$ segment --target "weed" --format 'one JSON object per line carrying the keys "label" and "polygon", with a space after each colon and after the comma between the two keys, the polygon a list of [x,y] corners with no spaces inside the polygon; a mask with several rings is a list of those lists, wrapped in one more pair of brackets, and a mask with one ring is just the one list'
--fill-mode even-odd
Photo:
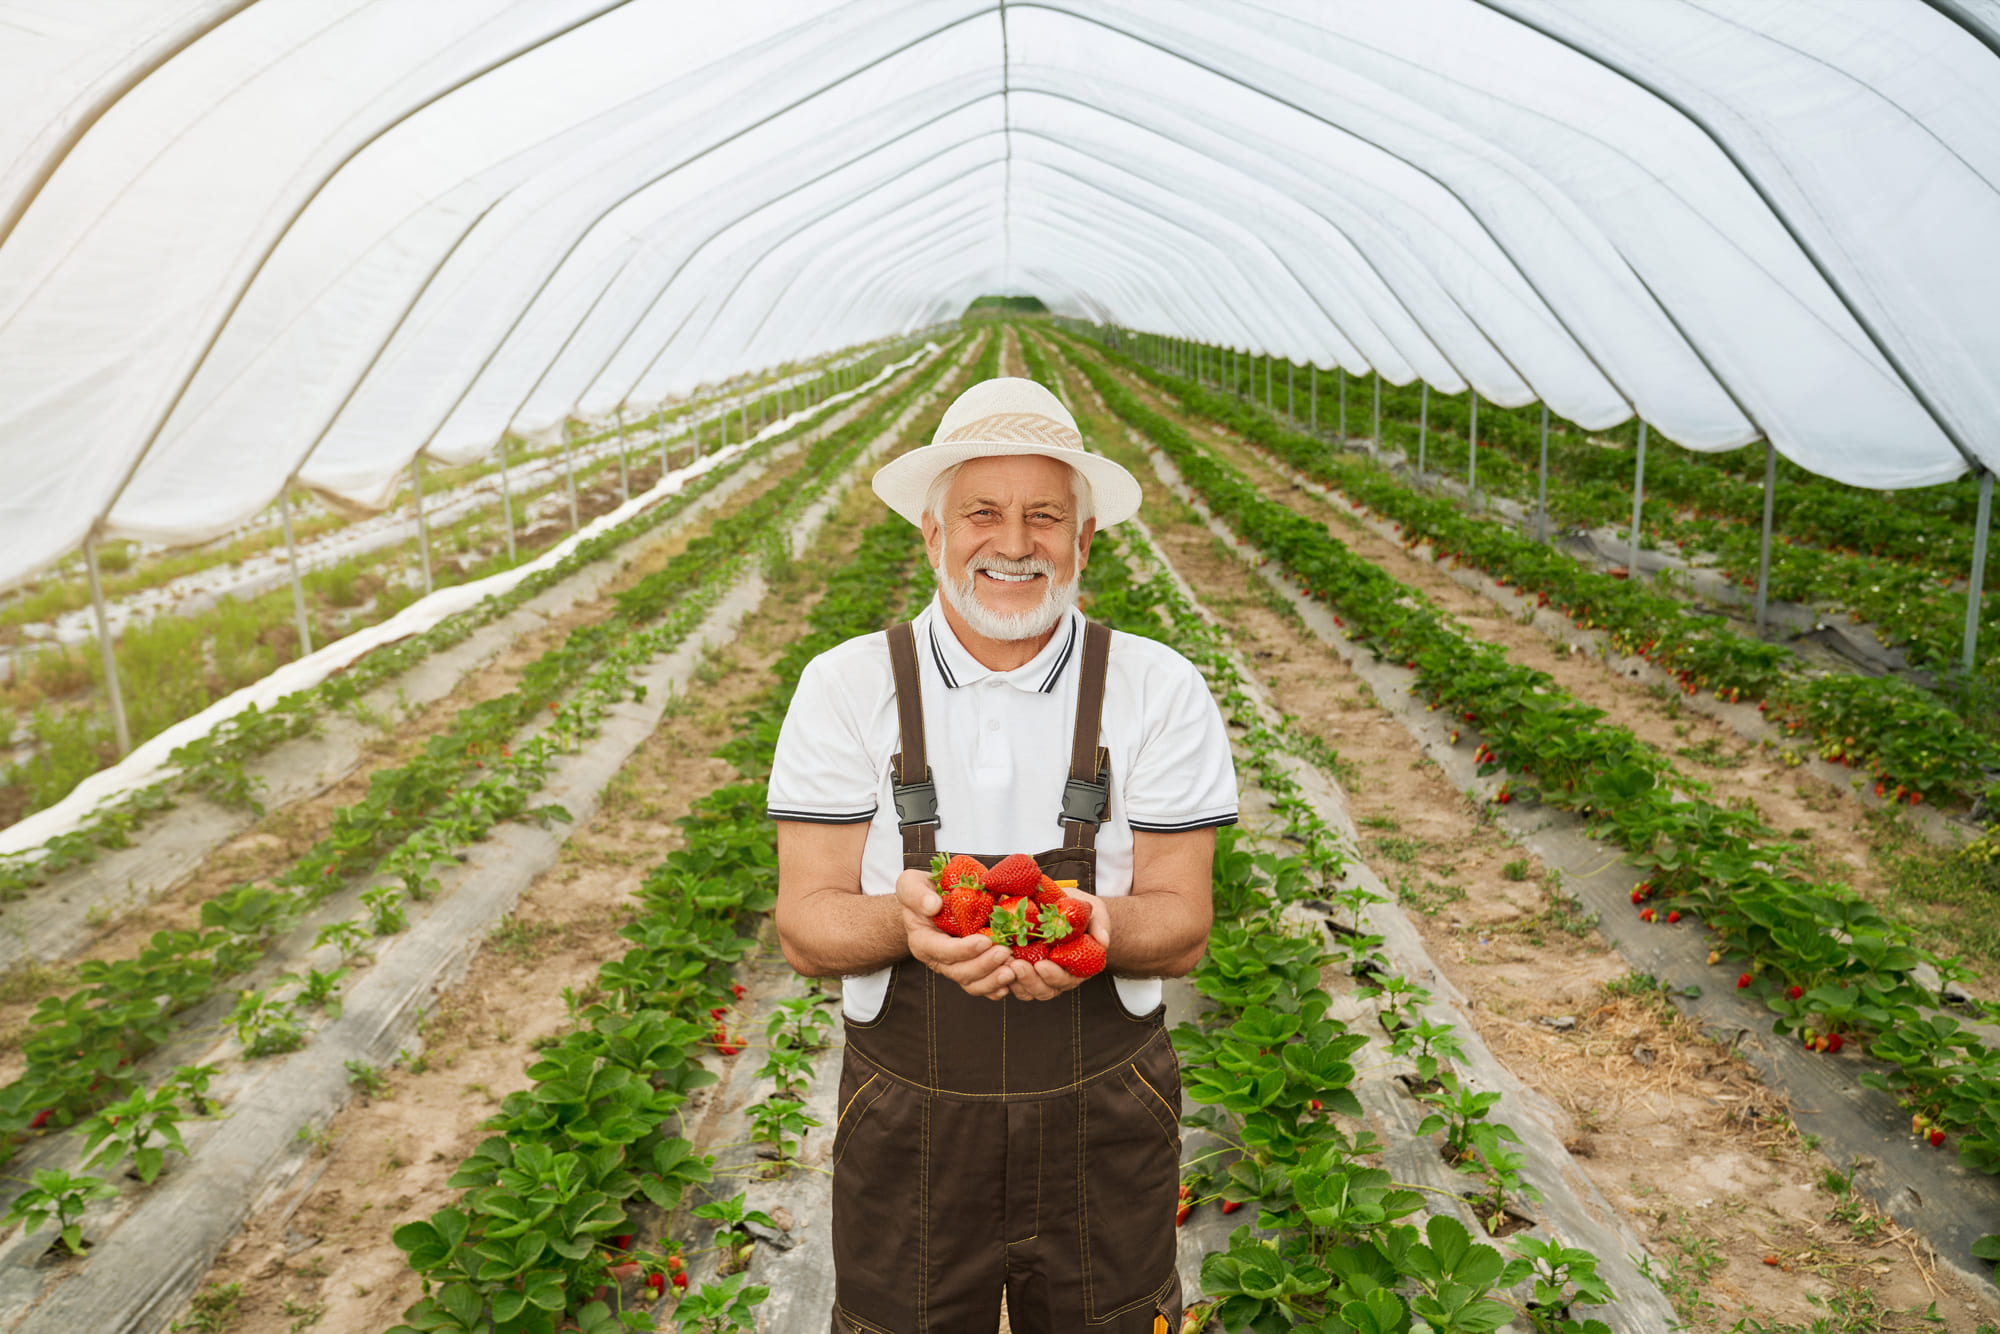
{"label": "weed", "polygon": [[1356,823],[1363,828],[1393,832],[1400,828],[1399,823],[1392,817],[1381,815],[1361,817]]}
{"label": "weed", "polygon": [[220,1284],[211,1282],[200,1290],[191,1300],[187,1320],[174,1322],[169,1328],[176,1334],[220,1334],[234,1325],[240,1313],[238,1308],[242,1295],[241,1283]]}
{"label": "weed", "polygon": [[1509,861],[1502,866],[1502,874],[1505,879],[1515,882],[1522,882],[1529,878],[1531,867],[1530,862],[1524,858],[1518,858]]}
{"label": "weed", "polygon": [[1372,840],[1373,847],[1384,858],[1402,864],[1414,864],[1430,846],[1426,840],[1412,836],[1382,836]]}
{"label": "weed", "polygon": [[382,1097],[388,1090],[387,1072],[360,1059],[349,1059],[345,1064],[350,1083],[356,1085],[364,1096],[375,1098]]}
{"label": "weed", "polygon": [[288,1298],[282,1301],[280,1313],[293,1318],[288,1334],[300,1334],[318,1324],[326,1311],[323,1303],[302,1304]]}
{"label": "weed", "polygon": [[310,1124],[300,1125],[295,1137],[298,1142],[308,1145],[314,1158],[329,1156],[335,1146],[331,1126],[317,1127]]}

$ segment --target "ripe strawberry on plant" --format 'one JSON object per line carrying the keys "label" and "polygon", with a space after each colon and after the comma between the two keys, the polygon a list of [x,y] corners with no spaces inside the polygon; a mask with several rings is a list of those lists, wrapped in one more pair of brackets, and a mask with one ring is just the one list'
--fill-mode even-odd
{"label": "ripe strawberry on plant", "polygon": [[1101,972],[1106,962],[1106,953],[1103,945],[1092,935],[1077,933],[1059,942],[1051,948],[1050,956],[1052,961],[1074,976],[1087,978]]}
{"label": "ripe strawberry on plant", "polygon": [[954,937],[967,937],[987,924],[995,909],[993,899],[979,889],[961,885],[946,891],[943,896],[943,904],[932,920],[938,929]]}
{"label": "ripe strawberry on plant", "polygon": [[1035,893],[1042,878],[1040,869],[1031,857],[1018,853],[1007,856],[985,873],[984,882],[987,889],[997,897],[1028,897]]}

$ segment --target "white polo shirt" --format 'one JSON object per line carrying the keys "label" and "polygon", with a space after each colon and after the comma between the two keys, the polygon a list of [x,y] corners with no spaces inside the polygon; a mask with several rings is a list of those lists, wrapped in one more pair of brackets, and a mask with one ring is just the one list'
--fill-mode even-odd
{"label": "white polo shirt", "polygon": [[[1081,667],[1084,617],[1073,609],[1035,659],[1011,672],[989,671],[961,646],[935,599],[914,621],[928,757],[940,805],[936,847],[947,852],[1036,854],[1062,844],[1060,810],[1068,772]],[[1096,893],[1109,897],[1131,892],[1133,830],[1174,832],[1235,823],[1238,805],[1233,759],[1220,713],[1196,667],[1172,649],[1148,638],[1113,632],[1099,741],[1109,751],[1109,808],[1097,835]],[[803,672],[777,742],[766,802],[773,819],[825,823],[870,823],[860,878],[865,894],[890,895],[902,867],[902,840],[892,799],[891,757],[900,750],[896,696],[886,636],[877,632],[849,640],[812,660]],[[860,1022],[875,1017],[887,989],[888,970],[846,979],[843,1011]],[[1120,1000],[1137,1015],[1160,1003],[1159,980],[1116,978]]]}

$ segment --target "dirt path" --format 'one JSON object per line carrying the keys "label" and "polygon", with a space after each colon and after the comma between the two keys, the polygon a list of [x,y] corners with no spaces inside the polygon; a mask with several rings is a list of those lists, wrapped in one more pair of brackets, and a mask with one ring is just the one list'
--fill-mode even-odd
{"label": "dirt path", "polygon": [[[1165,553],[1220,618],[1280,707],[1342,756],[1341,783],[1368,844],[1361,851],[1414,917],[1428,950],[1472,1002],[1479,1033],[1519,1077],[1569,1113],[1569,1149],[1604,1194],[1630,1214],[1652,1253],[1652,1273],[1692,1326],[1720,1330],[1749,1315],[1775,1331],[1828,1316],[1830,1301],[1847,1312],[1827,1329],[1978,1329],[1977,1294],[1947,1275],[1929,1277],[1908,1248],[1919,1245],[1862,1205],[1827,1190],[1828,1164],[1793,1131],[1783,1105],[1730,1051],[1702,1035],[1604,945],[1550,871],[1482,818],[1481,809],[1454,788],[1337,654],[1307,632],[1286,605],[1169,493],[1082,377],[1070,376],[1070,400],[1091,443],[1138,474],[1149,498],[1143,512]],[[1930,1326],[1907,1314],[1936,1299],[1943,1325]],[[1456,596],[1452,610],[1481,601],[1432,571]],[[1494,619],[1490,607],[1473,626],[1481,634]]]}

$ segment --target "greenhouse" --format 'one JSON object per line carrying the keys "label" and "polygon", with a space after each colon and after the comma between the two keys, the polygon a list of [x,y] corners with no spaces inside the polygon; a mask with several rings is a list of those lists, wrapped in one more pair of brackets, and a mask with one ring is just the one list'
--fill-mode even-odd
{"label": "greenhouse", "polygon": [[30,1332],[1170,1331],[2000,1331],[2000,604],[1985,591],[2000,416],[2000,11],[1997,0],[994,0],[691,6],[659,0],[25,0],[0,11],[0,792],[0,1330]]}

